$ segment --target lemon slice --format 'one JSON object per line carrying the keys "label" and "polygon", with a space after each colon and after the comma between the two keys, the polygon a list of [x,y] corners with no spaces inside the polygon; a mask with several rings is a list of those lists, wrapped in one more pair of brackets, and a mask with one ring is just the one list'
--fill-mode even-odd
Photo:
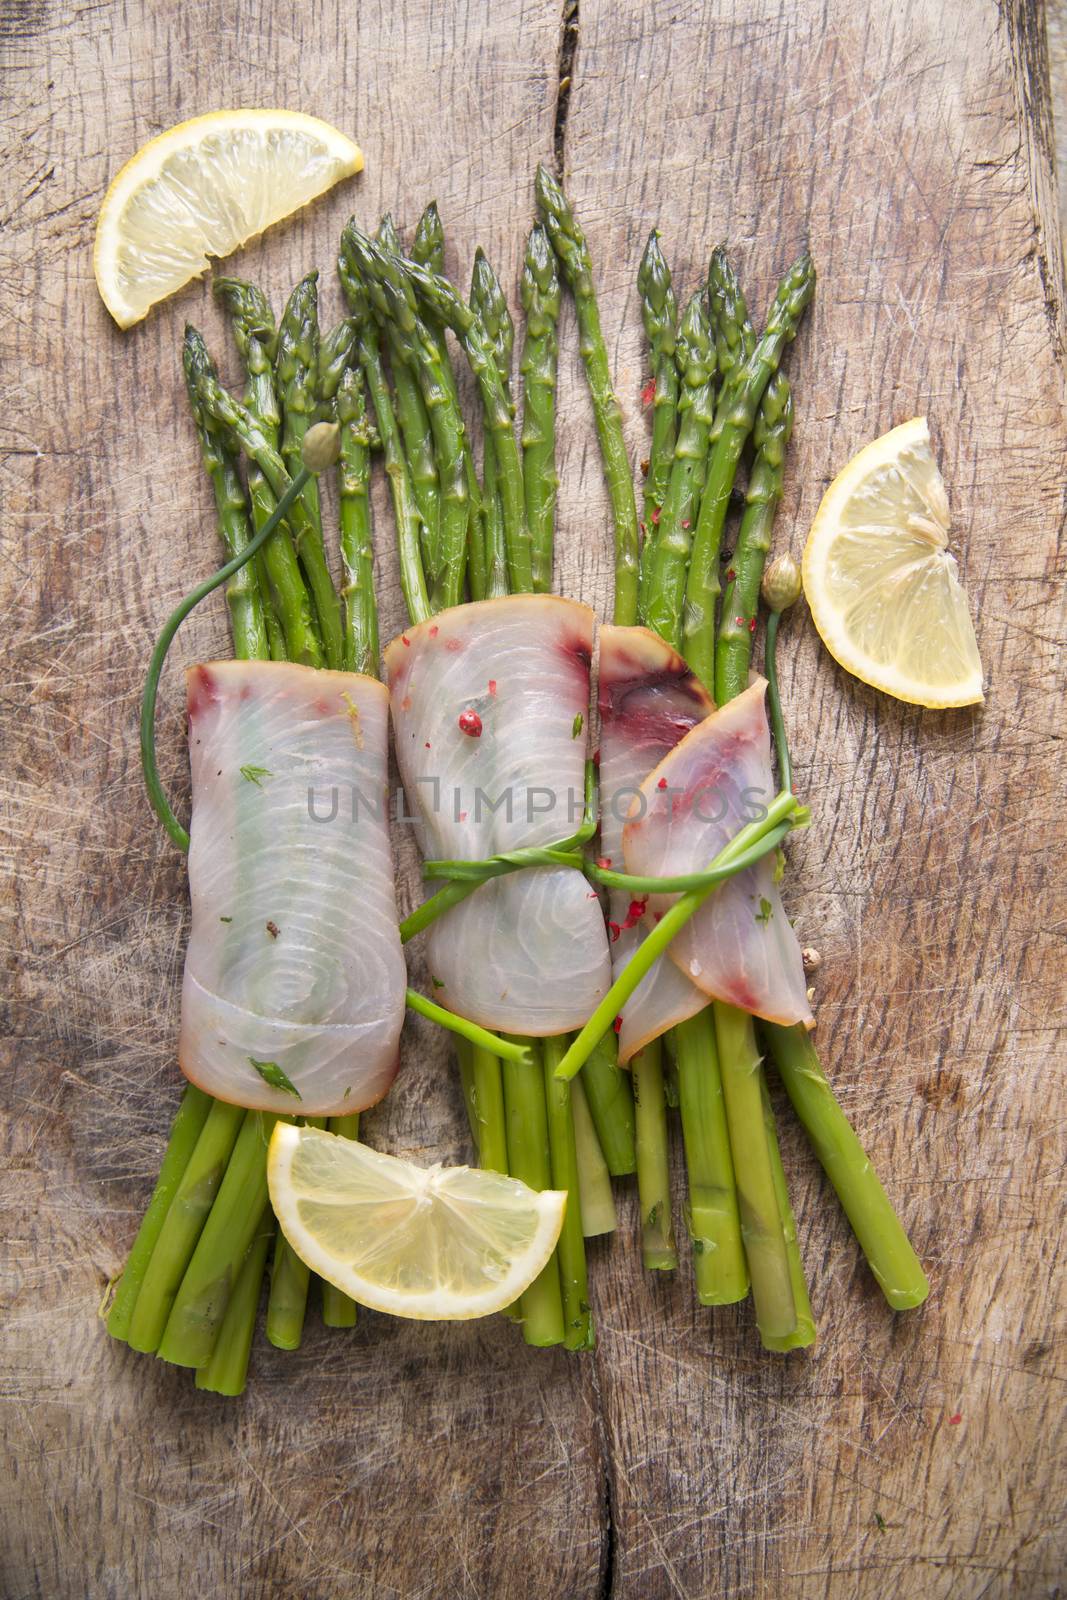
{"label": "lemon slice", "polygon": [[209,267],[209,257],[221,258],[363,167],[362,151],[340,131],[313,117],[282,110],[237,110],[215,112],[178,124],[149,142],[122,169],[109,186],[98,221],[93,264],[101,296],[119,326],[125,328],[142,319],[156,302],[173,293]]}
{"label": "lemon slice", "polygon": [[365,1145],[314,1128],[278,1123],[267,1156],[271,1205],[288,1242],[307,1265],[361,1304],[400,1317],[429,1320],[466,1320],[501,1311],[521,1295],[548,1262],[559,1236],[567,1197],[563,1191],[535,1192],[519,1181],[496,1173],[465,1167],[423,1166],[369,1149]]}
{"label": "lemon slice", "polygon": [[817,630],[834,658],[859,679],[904,701],[932,708],[962,706],[983,700],[982,668],[965,592],[959,582],[956,561],[948,549],[949,507],[944,483],[933,455],[926,420],[920,417],[895,428],[860,451],[831,484],[822,501],[809,534],[803,558],[804,587]]}

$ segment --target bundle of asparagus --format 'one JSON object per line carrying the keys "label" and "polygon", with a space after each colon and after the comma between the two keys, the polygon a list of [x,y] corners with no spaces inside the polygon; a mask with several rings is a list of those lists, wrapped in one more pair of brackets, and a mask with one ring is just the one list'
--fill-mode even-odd
{"label": "bundle of asparagus", "polygon": [[[225,548],[241,565],[227,587],[236,658],[377,675],[379,651],[368,484],[373,451],[380,450],[390,492],[409,631],[385,651],[402,774],[413,792],[428,773],[458,775],[475,792],[505,774],[581,791],[594,631],[586,609],[551,595],[556,498],[555,395],[561,285],[571,289],[614,519],[614,624],[601,632],[602,808],[600,849],[584,853],[598,822],[587,766],[584,813],[567,827],[421,814],[428,875],[448,881],[400,925],[405,941],[436,924],[429,947],[436,1001],[407,992],[408,1003],[457,1032],[461,1079],[480,1165],[572,1194],[556,1254],[513,1310],[529,1343],[584,1349],[593,1344],[584,1239],[616,1226],[609,1178],[637,1172],[644,1265],[668,1270],[678,1263],[669,1189],[668,1099],[680,1106],[697,1295],[707,1305],[753,1297],[764,1345],[782,1350],[809,1344],[815,1333],[757,1037],[757,1026],[890,1303],[899,1309],[923,1300],[927,1283],[879,1182],[831,1092],[804,1024],[811,1019],[769,855],[803,814],[793,793],[774,663],[780,614],[799,592],[782,568],[764,575],[792,423],[792,394],[779,364],[815,287],[808,255],[785,274],[759,338],[722,249],[679,320],[670,271],[653,231],[637,278],[652,370],[652,434],[640,520],[584,235],[559,183],[541,166],[521,277],[521,450],[511,380],[515,330],[500,281],[479,250],[467,303],[444,275],[444,236],[436,205],[425,208],[407,256],[389,216],[372,239],[351,222],[342,235],[339,271],[349,315],[320,337],[316,273],[300,280],[277,326],[262,294],[238,279],[217,280],[247,376],[243,403],[224,391],[199,335],[186,331],[184,373]],[[243,1386],[266,1256],[275,1240],[266,1334],[280,1348],[300,1345],[311,1275],[271,1222],[264,1171],[270,1112],[224,1106],[191,1085],[184,1094],[158,1184],[107,1318],[113,1335],[197,1371],[197,1385],[237,1394]],[[755,822],[691,834],[684,860],[606,807],[611,788],[632,786],[654,802],[671,774],[722,757],[723,732],[749,746],[769,799],[772,788],[762,688],[745,693],[762,582],[769,609],[765,667],[781,789]],[[300,463],[324,417],[339,431],[340,593],[331,576],[316,482]],[[476,381],[484,438],[480,475],[452,364],[453,337]],[[721,581],[721,545],[738,469],[751,440],[752,462],[734,552]],[[498,993],[474,982],[463,952],[471,940],[493,942]],[[759,915],[724,938],[724,908],[758,892]],[[351,1327],[355,1305],[324,1283],[323,1320]],[[607,930],[585,879],[610,893]],[[332,1116],[328,1126],[354,1139],[359,1116]]]}

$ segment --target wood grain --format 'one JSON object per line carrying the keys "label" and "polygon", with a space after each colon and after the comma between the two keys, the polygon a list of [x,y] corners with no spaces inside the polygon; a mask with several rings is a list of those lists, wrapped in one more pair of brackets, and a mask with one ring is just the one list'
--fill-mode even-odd
{"label": "wood grain", "polygon": [[[182,868],[150,822],[137,778],[134,725],[143,660],[168,605],[212,557],[214,533],[179,387],[177,344],[186,317],[226,350],[207,286],[195,286],[124,338],[110,326],[91,280],[92,223],[110,173],[142,140],[178,119],[225,103],[296,105],[357,133],[368,155],[365,176],[246,252],[240,264],[279,298],[308,265],[322,266],[326,304],[340,309],[329,271],[342,220],[392,207],[404,228],[436,194],[460,274],[480,241],[514,284],[536,158],[553,154],[561,7],[535,0],[274,7],[6,1],[0,10],[8,151],[0,257],[5,644],[4,842],[12,863],[3,956],[10,973],[0,1202],[4,1236],[2,1593],[17,1596],[556,1597],[995,1600],[1062,1593],[1063,1307],[1057,1272],[1062,1191],[1063,898],[1057,867],[1063,838],[1061,541],[1065,488],[1062,279],[1042,10],[1032,5],[667,0],[658,7],[582,0],[562,154],[598,265],[603,312],[634,459],[646,453],[634,273],[648,227],[659,222],[680,285],[697,287],[710,245],[725,238],[758,307],[797,247],[810,240],[822,274],[814,310],[790,358],[799,418],[780,535],[798,549],[824,485],[858,445],[909,415],[928,413],[948,483],[990,688],[981,712],[934,715],[895,705],[843,677],[799,620],[784,652],[798,776],[816,823],[794,854],[788,901],[805,941],[820,947],[819,1038],[837,1086],[930,1265],[935,1289],[925,1311],[895,1320],[883,1307],[833,1199],[786,1115],[784,1145],[821,1334],[812,1357],[762,1357],[747,1311],[701,1312],[684,1266],[673,1281],[640,1272],[632,1193],[621,1191],[621,1232],[591,1252],[600,1346],[591,1360],[526,1350],[505,1323],[429,1329],[366,1315],[352,1338],[311,1329],[296,1358],[257,1344],[249,1393],[233,1405],[194,1392],[187,1376],[111,1346],[95,1314],[148,1193],[177,1089],[173,1053],[185,902]],[[607,507],[569,309],[564,318],[561,587],[604,608],[611,578]],[[455,1159],[467,1148],[455,1077],[430,1029],[410,1028],[399,1083],[367,1128],[382,1147]],[[181,639],[184,660],[226,649],[222,607],[194,618]],[[400,625],[402,604],[379,497],[383,633]],[[172,786],[182,783],[178,678],[170,675],[162,727]],[[402,840],[406,894],[415,891],[414,853]]]}

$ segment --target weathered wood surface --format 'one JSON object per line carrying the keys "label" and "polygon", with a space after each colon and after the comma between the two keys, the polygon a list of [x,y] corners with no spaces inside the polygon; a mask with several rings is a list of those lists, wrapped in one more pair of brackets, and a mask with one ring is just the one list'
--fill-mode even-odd
{"label": "weathered wood surface", "polygon": [[[5,1066],[2,1591],[6,1596],[556,1597],[978,1598],[1061,1594],[1063,1315],[1057,1315],[1063,1108],[1054,1047],[1062,1012],[1060,537],[1066,473],[1060,253],[1041,9],[1015,3],[640,3],[582,0],[564,144],[565,171],[599,262],[604,316],[635,459],[645,452],[635,268],[647,229],[658,221],[681,284],[696,285],[710,244],[726,238],[758,306],[799,243],[809,238],[822,274],[814,311],[790,359],[799,417],[781,533],[797,550],[825,482],[861,442],[918,411],[929,413],[952,498],[990,686],[982,712],[933,715],[892,704],[844,678],[803,620],[790,628],[786,673],[799,776],[816,824],[794,854],[789,906],[824,958],[818,979],[819,1036],[838,1087],[932,1270],[930,1306],[896,1320],[886,1311],[814,1162],[787,1121],[785,1148],[822,1337],[812,1356],[773,1361],[759,1352],[749,1311],[699,1311],[684,1264],[673,1281],[641,1274],[632,1193],[622,1196],[620,1233],[592,1251],[599,1350],[589,1359],[526,1350],[505,1322],[436,1329],[365,1316],[352,1338],[311,1329],[297,1357],[255,1347],[253,1380],[240,1403],[197,1394],[187,1376],[110,1345],[95,1312],[147,1196],[176,1089],[173,1047],[184,918],[183,869],[149,820],[136,772],[135,711],[145,654],[168,605],[215,553],[178,380],[178,338],[188,316],[226,347],[206,286],[196,286],[124,338],[110,326],[91,280],[92,223],[109,174],[143,139],[179,118],[226,103],[299,105],[358,133],[367,148],[366,176],[248,251],[241,264],[279,296],[313,262],[328,275],[341,222],[391,206],[404,226],[436,194],[459,272],[481,241],[513,283],[536,158],[552,157],[561,17],[547,0],[345,5],[60,5],[8,0],[0,8],[8,149],[0,243],[7,824],[11,1017]],[[604,496],[569,311],[563,378],[563,587],[604,607],[611,577]],[[457,1159],[466,1148],[455,1077],[426,1029],[410,1029],[402,1078],[367,1130],[384,1147]],[[182,637],[184,658],[226,648],[222,607],[196,618]],[[163,732],[174,782],[182,767],[177,675],[168,683]],[[393,562],[382,549],[383,631],[402,618]]]}

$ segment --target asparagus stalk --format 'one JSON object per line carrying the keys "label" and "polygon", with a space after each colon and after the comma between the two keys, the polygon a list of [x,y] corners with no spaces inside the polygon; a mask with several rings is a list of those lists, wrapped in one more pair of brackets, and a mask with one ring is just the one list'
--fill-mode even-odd
{"label": "asparagus stalk", "polygon": [[[217,423],[207,415],[196,390],[194,370],[183,361],[190,407],[200,444],[203,464],[213,489],[220,537],[229,556],[236,556],[250,542],[251,534],[247,501],[238,470],[237,457],[227,443]],[[270,650],[263,597],[254,558],[230,578],[226,590],[235,654],[242,659],[266,658]],[[268,590],[267,601],[272,605]]]}
{"label": "asparagus stalk", "polygon": [[543,224],[536,223],[529,234],[520,282],[520,296],[525,315],[525,332],[520,366],[524,387],[522,442],[526,515],[532,543],[532,577],[534,592],[549,592],[552,586],[556,499],[558,484],[555,456],[555,416],[558,360],[558,322],[561,299],[556,257]]}
{"label": "asparagus stalk", "polygon": [[343,574],[342,598],[345,610],[344,639],[344,665],[347,671],[377,674],[379,646],[377,615],[373,589],[374,563],[369,491],[370,467],[370,435],[361,370],[348,367],[341,380],[336,401],[337,418],[341,428],[341,455],[339,467],[339,493],[340,545]]}
{"label": "asparagus stalk", "polygon": [[[287,530],[279,526],[263,548],[267,578],[276,599],[288,657],[308,665],[321,666],[324,659],[320,637],[297,558]],[[229,432],[229,436],[248,449],[245,439],[253,439],[287,486],[289,479],[278,451],[272,443],[273,425],[261,423],[253,411],[241,406],[223,391],[201,335],[187,325],[183,353],[188,383],[194,385],[205,413]],[[265,477],[261,462],[254,458],[248,481],[255,528],[260,530],[276,506],[277,494]],[[233,423],[238,420],[247,438],[241,438]],[[259,341],[252,337],[248,345],[254,350]]]}
{"label": "asparagus stalk", "polygon": [[[470,512],[468,524],[467,573],[470,598],[476,602],[488,596],[488,559],[484,504],[481,497],[469,439],[465,444],[465,464],[470,502]],[[436,202],[430,201],[417,224],[411,255],[412,260],[433,274],[445,275],[444,231]],[[442,374],[450,389],[454,403],[459,404],[458,395],[443,326],[436,325],[431,318],[427,326],[437,342],[442,364]]]}
{"label": "asparagus stalk", "polygon": [[[267,1256],[274,1231],[273,1219],[268,1208],[265,1212],[252,1246],[241,1268],[212,1352],[205,1364],[196,1371],[195,1384],[197,1388],[230,1397],[240,1396],[244,1389]],[[303,1319],[303,1307],[301,1303],[297,1342]],[[294,1344],[282,1348],[296,1348]],[[270,1332],[268,1311],[268,1337]]]}
{"label": "asparagus stalk", "polygon": [[534,182],[539,212],[575,301],[580,340],[580,350],[591,394],[596,425],[613,512],[615,555],[615,583],[614,622],[624,625],[633,624],[638,613],[639,533],[633,482],[622,427],[621,411],[611,381],[610,368],[593,281],[591,258],[586,239],[560,184],[543,164],[539,164]]}
{"label": "asparagus stalk", "polygon": [[400,357],[417,379],[433,433],[441,491],[440,530],[434,579],[434,609],[459,603],[465,562],[470,500],[464,451],[465,425],[445,379],[440,349],[417,311],[399,261],[349,223],[342,237],[342,255],[353,274],[359,274],[377,316],[392,327]]}
{"label": "asparagus stalk", "polygon": [[355,357],[356,343],[356,326],[354,318],[346,315],[335,327],[320,338],[317,364],[316,387],[317,406],[315,416],[316,420],[332,420],[335,413],[335,402],[343,378]]}
{"label": "asparagus stalk", "polygon": [[815,288],[815,269],[809,254],[803,254],[780,282],[764,333],[753,351],[725,386],[717,408],[716,425],[720,431],[713,450],[690,557],[683,622],[683,652],[691,667],[705,683],[713,682],[716,603],[719,591],[719,551],[723,526],[739,459],[767,384],[776,370],[786,345],[795,337],[799,322]]}
{"label": "asparagus stalk", "polygon": [[715,699],[721,704],[742,691],[746,683],[763,569],[770,547],[774,521],[782,495],[784,458],[794,423],[790,384],[780,371],[771,378],[763,397],[752,435],[757,452],[750,476],[745,509],[727,579],[715,648]]}
{"label": "asparagus stalk", "polygon": [[778,1143],[776,1127],[765,1076],[761,1066],[760,1083],[767,1146],[771,1160],[771,1171],[786,1251],[796,1317],[796,1326],[791,1334],[780,1340],[767,1333],[763,1342],[768,1349],[782,1352],[810,1346],[816,1340],[816,1328],[812,1313],[806,1280],[798,1245],[795,1221],[788,1190],[788,1185]]}
{"label": "asparagus stalk", "polygon": [[[334,1284],[322,1280],[322,1318],[325,1326],[337,1329],[353,1328],[357,1321],[357,1310],[355,1302]],[[354,1140],[359,1136],[359,1113],[352,1113],[347,1115],[331,1118],[328,1124],[329,1130],[342,1137]]]}
{"label": "asparagus stalk", "polygon": [[[470,308],[479,319],[493,350],[512,417],[515,409],[510,394],[510,375],[514,337],[514,325],[497,275],[480,247],[476,250],[470,295]],[[503,596],[508,592],[507,558],[503,503],[499,487],[496,454],[492,434],[486,433],[483,470],[486,567],[486,592],[489,597]]]}
{"label": "asparagus stalk", "polygon": [[590,1312],[576,1139],[571,1100],[571,1083],[555,1079],[555,1068],[566,1049],[566,1038],[545,1039],[542,1049],[552,1180],[552,1187],[567,1193],[567,1204],[557,1250],[558,1269],[562,1296],[565,1348],[573,1350],[592,1349],[596,1341]]}
{"label": "asparagus stalk", "polygon": [[[289,489],[292,482],[281,455],[251,412],[230,396],[219,383],[196,329],[186,329],[186,343],[197,366],[197,391],[207,413],[225,427],[262,473],[274,504]],[[301,494],[291,505],[287,515],[300,551],[313,547],[315,536],[314,526]],[[306,608],[307,591],[298,571],[294,580],[293,600],[299,608],[301,594]],[[308,664],[321,666],[325,661],[321,658]],[[265,548],[272,548],[273,535]]]}
{"label": "asparagus stalk", "polygon": [[417,223],[410,256],[416,263],[437,274],[443,274],[445,269],[443,227],[436,201],[431,201],[426,206]]}
{"label": "asparagus stalk", "polygon": [[641,595],[643,621],[676,649],[680,647],[682,635],[682,607],[692,535],[705,479],[709,433],[713,416],[714,370],[711,328],[702,295],[695,295],[689,302],[677,334],[675,358],[681,375],[678,404],[678,421],[673,462],[647,568],[649,574]]}
{"label": "asparagus stalk", "polygon": [[798,1323],[787,1249],[779,1210],[763,1108],[759,1056],[752,1017],[734,1008],[715,1003],[713,1007],[725,1105],[738,1194],[742,1231],[761,1338],[782,1340],[795,1333]]}
{"label": "asparagus stalk", "polygon": [[921,1305],[929,1293],[929,1282],[873,1167],[833,1093],[809,1034],[801,1027],[785,1027],[763,1022],[760,1028],[794,1108],[841,1203],[873,1273],[892,1309],[901,1310]]}
{"label": "asparagus stalk", "polygon": [[187,1082],[172,1126],[166,1151],[155,1187],[117,1287],[107,1318],[107,1330],[114,1338],[128,1340],[134,1310],[146,1272],[170,1209],[212,1106],[211,1098],[193,1085]]}
{"label": "asparagus stalk", "polygon": [[271,1131],[279,1118],[270,1113],[250,1112],[245,1115],[223,1179],[174,1300],[157,1350],[160,1357],[175,1364],[199,1368],[209,1360],[241,1269],[268,1208],[266,1153]]}
{"label": "asparagus stalk", "polygon": [[[551,1188],[553,1182],[542,1062],[533,1050],[528,1062],[503,1061],[503,1076],[507,1131],[508,1172],[535,1190]],[[527,1343],[539,1347],[564,1343],[565,1333],[558,1253],[554,1252],[544,1269],[523,1294],[520,1302],[524,1337]]]}
{"label": "asparagus stalk", "polygon": [[630,1074],[618,1066],[616,1036],[610,1030],[593,1048],[582,1070],[582,1083],[597,1137],[609,1171],[614,1176],[623,1176],[636,1172],[635,1116]]}
{"label": "asparagus stalk", "polygon": [[150,1353],[157,1352],[175,1298],[222,1181],[245,1116],[244,1109],[213,1100],[208,1114],[165,1217],[145,1271],[129,1324],[128,1342],[134,1350]]}
{"label": "asparagus stalk", "polygon": [[[317,392],[319,348],[317,270],[308,273],[294,288],[279,323],[275,357],[275,381],[282,408],[281,455],[289,476],[294,476],[301,466],[301,451],[305,435],[315,419],[318,402]],[[290,522],[298,541],[298,550],[319,623],[326,666],[337,670],[342,665],[343,647],[340,608],[325,555],[317,479],[312,477],[303,489],[301,517]]]}
{"label": "asparagus stalk", "polygon": [[[274,1249],[266,1323],[267,1339],[277,1348],[292,1350],[299,1348],[301,1342],[310,1282],[310,1270],[293,1249],[278,1227],[274,1232]],[[227,1344],[229,1327],[238,1314],[231,1303],[226,1314],[209,1367],[221,1359],[219,1349]],[[247,1301],[242,1298],[242,1281],[239,1277],[233,1298],[247,1307]],[[318,1128],[326,1127],[325,1118],[305,1118],[307,1125]],[[249,1261],[258,1253],[254,1245]],[[258,1279],[254,1304],[258,1304]],[[268,1243],[272,1230],[267,1226]],[[249,1268],[247,1261],[241,1277]]]}
{"label": "asparagus stalk", "polygon": [[580,1075],[570,1082],[571,1108],[578,1165],[578,1181],[583,1235],[587,1238],[613,1232],[616,1226],[616,1214],[609,1170],[597,1136],[583,1085],[584,1074]]}
{"label": "asparagus stalk", "polygon": [[506,1174],[508,1170],[507,1133],[500,1059],[485,1047],[470,1046],[472,1101],[477,1127],[477,1138],[480,1165],[484,1168]]}
{"label": "asparagus stalk", "polygon": [[744,1299],[749,1285],[719,1064],[711,1012],[706,1010],[678,1025],[673,1032],[680,1108],[689,1185],[689,1224],[694,1256],[694,1272],[699,1300],[704,1304],[730,1304]]}
{"label": "asparagus stalk", "polygon": [[502,506],[510,591],[516,594],[532,590],[532,553],[529,529],[526,524],[522,465],[514,433],[512,412],[495,349],[480,320],[463,301],[448,280],[413,263],[406,263],[404,269],[413,291],[430,316],[453,331],[463,349],[479,389],[486,439],[491,439]]}
{"label": "asparagus stalk", "polygon": [[[393,322],[387,319],[382,325],[391,358],[396,414],[403,439],[414,494],[422,524],[420,539],[424,569],[431,582],[435,573],[440,526],[440,489],[432,429],[417,378],[406,360]],[[383,249],[395,255],[402,255],[402,246],[391,215],[382,218],[376,237]]]}
{"label": "asparagus stalk", "polygon": [[412,623],[424,620],[432,613],[420,551],[420,519],[382,360],[378,330],[371,317],[368,296],[358,272],[352,269],[344,254],[338,261],[339,276],[357,328],[357,354],[374,411],[390,488],[396,526],[401,585],[407,610]]}
{"label": "asparagus stalk", "polygon": [[[716,361],[722,392],[755,350],[756,336],[750,318],[745,297],[723,247],[719,246],[712,253],[709,263],[707,281],[707,297],[710,321],[713,332]],[[711,443],[715,443],[721,431],[721,419],[717,416],[712,426]]]}
{"label": "asparagus stalk", "polygon": [[[273,373],[273,359],[278,339],[272,311],[261,293],[250,283],[225,277],[214,280],[214,292],[229,312],[233,336],[246,370],[247,382],[245,400],[248,412],[259,425],[267,442],[276,450],[280,439],[281,419]],[[321,636],[300,571],[289,528],[279,528],[256,558],[262,593],[273,595],[288,658],[316,666],[324,662]],[[255,529],[261,528],[274,509],[276,498],[257,463],[252,462],[248,474],[248,489]],[[194,362],[193,381],[198,380],[203,366],[217,377],[202,340],[187,325],[183,360]],[[276,648],[272,637],[272,657]]]}
{"label": "asparagus stalk", "polygon": [[673,1270],[677,1265],[671,1198],[664,1084],[661,1041],[657,1039],[648,1044],[631,1062],[631,1071],[635,1106],[637,1175],[641,1222],[642,1255],[645,1268],[652,1270]]}
{"label": "asparagus stalk", "polygon": [[677,310],[670,271],[659,243],[659,229],[652,229],[638,273],[638,284],[644,328],[649,344],[651,369],[654,385],[652,432],[648,470],[645,480],[640,585],[643,593],[651,580],[652,559],[658,534],[657,526],[670,482],[676,441],[679,392],[679,373],[675,358]]}

